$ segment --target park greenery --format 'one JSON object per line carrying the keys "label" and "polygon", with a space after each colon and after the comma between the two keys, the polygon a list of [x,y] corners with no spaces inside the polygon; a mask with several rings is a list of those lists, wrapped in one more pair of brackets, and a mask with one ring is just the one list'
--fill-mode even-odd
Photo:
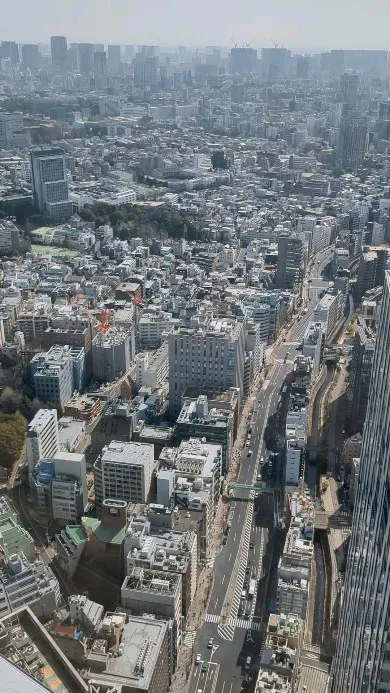
{"label": "park greenery", "polygon": [[161,239],[168,237],[175,239],[198,240],[203,241],[208,240],[208,235],[202,227],[201,221],[187,212],[166,206],[159,206],[145,207],[134,204],[124,204],[120,208],[101,202],[97,202],[90,206],[86,206],[79,214],[84,221],[94,222],[96,227],[109,223],[113,228],[115,236],[124,241],[139,236],[146,240]]}
{"label": "park greenery", "polygon": [[38,399],[31,400],[28,396],[17,393],[11,387],[5,387],[0,396],[0,466],[10,469],[15,461],[20,458],[25,440],[25,434],[28,420],[31,420],[38,410],[44,406]]}

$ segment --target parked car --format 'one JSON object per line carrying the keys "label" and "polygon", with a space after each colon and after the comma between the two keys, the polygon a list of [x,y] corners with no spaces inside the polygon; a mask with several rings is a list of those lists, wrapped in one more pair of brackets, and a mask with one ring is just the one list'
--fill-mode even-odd
{"label": "parked car", "polygon": [[197,654],[195,659],[195,663],[196,665],[200,664],[201,660],[201,654]]}

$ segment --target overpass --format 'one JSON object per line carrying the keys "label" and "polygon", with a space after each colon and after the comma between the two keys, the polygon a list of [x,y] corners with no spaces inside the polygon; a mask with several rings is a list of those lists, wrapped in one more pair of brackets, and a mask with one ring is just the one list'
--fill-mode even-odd
{"label": "overpass", "polygon": [[[273,496],[274,506],[274,526],[279,528],[281,519],[279,513],[280,500],[282,492],[282,488],[274,488],[266,486],[263,482],[258,482],[253,484],[246,484],[234,483],[228,484],[227,489],[228,498],[230,499],[234,496],[234,491],[245,491],[254,492],[258,494],[267,494]],[[247,500],[254,499],[251,496]]]}

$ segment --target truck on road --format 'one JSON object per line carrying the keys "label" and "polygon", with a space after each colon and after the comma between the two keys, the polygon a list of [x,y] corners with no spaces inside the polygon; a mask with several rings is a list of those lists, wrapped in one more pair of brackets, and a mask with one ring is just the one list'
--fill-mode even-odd
{"label": "truck on road", "polygon": [[249,600],[254,598],[256,587],[256,583],[255,579],[251,579],[249,583],[247,599]]}

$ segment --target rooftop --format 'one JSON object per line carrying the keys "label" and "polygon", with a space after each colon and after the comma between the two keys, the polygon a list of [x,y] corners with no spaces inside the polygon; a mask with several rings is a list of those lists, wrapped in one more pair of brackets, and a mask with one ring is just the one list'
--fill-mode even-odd
{"label": "rooftop", "polygon": [[109,621],[114,619],[118,622],[116,626],[123,629],[119,648],[111,648],[119,653],[115,656],[107,656],[107,651],[104,646],[106,641],[96,640],[88,658],[88,667],[87,677],[89,681],[99,684],[109,683],[112,687],[116,683],[123,686],[140,690],[148,690],[157,661],[162,654],[162,647],[168,626],[167,622],[162,620],[155,620],[149,617],[130,617],[127,623],[124,616],[117,614],[106,614],[102,627],[109,627]]}
{"label": "rooftop", "polygon": [[[9,659],[24,671],[26,675],[33,676],[43,685],[45,690],[49,689],[55,693],[76,693],[87,692],[88,688],[86,684],[39,621],[28,607],[24,607],[13,612],[13,614],[0,620],[0,652],[4,658]],[[24,691],[38,692],[41,688],[27,688],[26,680]],[[2,690],[15,691],[13,687],[7,687]],[[8,638],[3,636],[10,634]]]}

